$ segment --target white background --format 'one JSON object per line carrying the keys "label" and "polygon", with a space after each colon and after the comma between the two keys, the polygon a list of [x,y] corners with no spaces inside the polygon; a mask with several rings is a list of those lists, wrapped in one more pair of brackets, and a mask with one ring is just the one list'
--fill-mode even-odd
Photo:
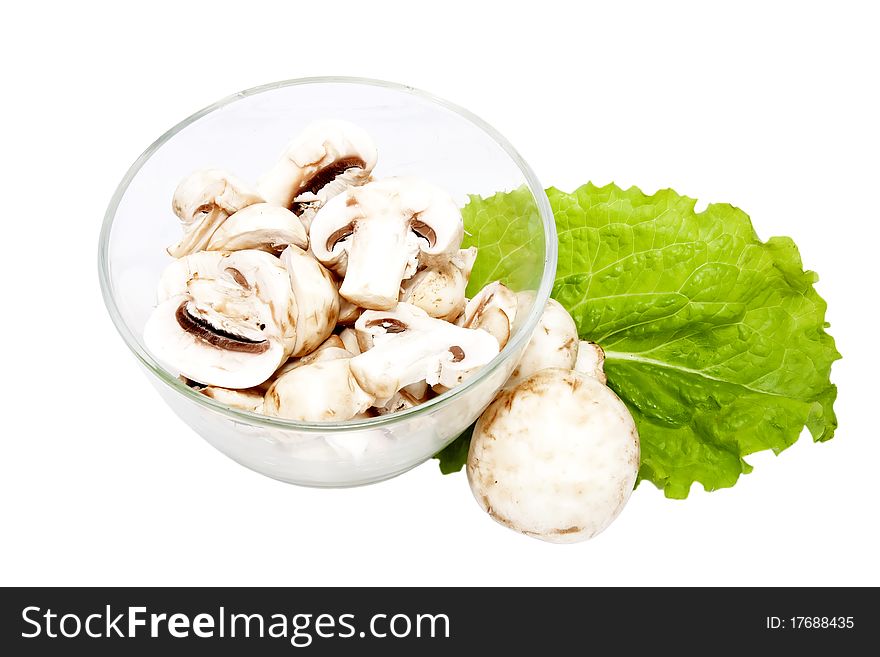
{"label": "white background", "polygon": [[[877,15],[868,3],[692,3],[573,3],[389,2],[271,3],[250,1],[200,3],[18,3],[4,10],[2,123],[2,378],[4,421],[0,461],[0,584],[385,585],[880,584],[878,573],[878,298],[877,285],[880,161]],[[806,266],[819,272],[832,332],[845,358],[834,366],[840,430],[829,444],[815,445],[806,437],[780,456],[752,456],[755,470],[732,489],[709,494],[695,488],[687,501],[670,501],[648,484],[638,488],[621,517],[603,534],[588,543],[560,547],[519,536],[491,521],[475,504],[463,475],[442,477],[433,461],[389,482],[356,490],[309,490],[278,483],[234,464],[185,427],[161,402],[112,326],[100,298],[95,262],[99,225],[112,192],[129,165],[152,140],[185,116],[229,93],[268,81],[325,74],[373,76],[423,88],[473,110],[510,139],[546,184],[569,190],[590,179],[653,190],[667,186],[705,201],[730,201],[749,212],[761,237],[788,233],[798,241]]]}

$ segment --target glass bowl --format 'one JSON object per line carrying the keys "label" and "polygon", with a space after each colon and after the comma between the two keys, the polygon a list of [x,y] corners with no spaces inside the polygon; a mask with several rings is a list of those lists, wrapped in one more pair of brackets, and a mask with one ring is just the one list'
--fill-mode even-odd
{"label": "glass bowl", "polygon": [[[557,238],[549,203],[536,176],[509,143],[490,126],[462,108],[412,88],[374,80],[335,77],[291,80],[257,87],[229,96],[194,114],[165,133],[142,154],[123,177],[107,209],[99,240],[99,272],[104,300],[114,324],[160,394],[179,417],[216,448],[246,467],[280,480],[301,485],[334,487],[367,484],[393,477],[429,459],[473,423],[507,379],[533,331],[551,291],[556,268]],[[225,169],[252,183],[272,166],[289,140],[310,122],[322,118],[344,119],[365,128],[380,149],[374,176],[417,175],[447,190],[462,207],[474,193],[483,196],[524,187],[530,192],[533,206],[511,221],[510,234],[523,236],[521,251],[525,265],[515,273],[518,287],[536,290],[534,305],[519,310],[526,318],[498,356],[465,383],[412,409],[390,415],[354,421],[323,423],[294,422],[230,408],[193,390],[157,362],[143,344],[142,331],[155,302],[159,275],[170,260],[164,249],[179,239],[181,229],[169,203],[178,181],[193,170],[210,167]],[[479,253],[478,258],[490,258],[490,248]]]}

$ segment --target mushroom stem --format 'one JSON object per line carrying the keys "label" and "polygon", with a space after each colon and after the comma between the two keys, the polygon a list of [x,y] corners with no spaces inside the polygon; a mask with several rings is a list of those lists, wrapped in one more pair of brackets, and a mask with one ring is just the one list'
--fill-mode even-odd
{"label": "mushroom stem", "polygon": [[576,361],[573,369],[588,375],[594,378],[603,384],[607,384],[607,378],[604,372],[604,368],[605,352],[597,343],[581,340],[578,346]]}
{"label": "mushroom stem", "polygon": [[[405,276],[408,264],[415,259],[418,252],[418,244],[407,223],[391,215],[373,217],[370,221],[358,222],[352,235],[345,278],[339,290],[341,296],[360,307],[377,310],[389,310],[397,304],[401,281]],[[377,250],[381,251],[381,257],[377,257]]]}

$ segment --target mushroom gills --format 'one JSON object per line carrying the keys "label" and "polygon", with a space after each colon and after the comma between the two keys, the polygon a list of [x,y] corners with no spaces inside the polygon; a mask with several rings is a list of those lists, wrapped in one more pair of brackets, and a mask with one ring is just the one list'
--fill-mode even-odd
{"label": "mushroom gills", "polygon": [[311,123],[290,142],[276,165],[258,181],[257,187],[267,201],[291,210],[299,216],[307,231],[316,212],[323,204],[349,187],[367,183],[377,159],[376,147],[369,135],[362,129],[348,122],[335,120],[324,120]]}
{"label": "mushroom gills", "polygon": [[391,399],[396,392],[409,385],[424,382],[428,385],[439,384],[453,388],[492,359],[499,351],[497,340],[482,329],[467,329],[430,317],[422,309],[401,302],[393,311],[364,311],[356,325],[358,331],[372,336],[373,347],[351,360],[351,372],[362,388],[380,399]]}
{"label": "mushroom gills", "polygon": [[151,353],[171,371],[176,371],[189,379],[206,385],[234,389],[253,388],[269,378],[287,356],[280,337],[268,335],[258,339],[243,325],[230,332],[228,325],[218,330],[214,322],[192,314],[188,305],[191,301],[184,296],[177,296],[160,303],[148,319],[144,331],[145,344]]}
{"label": "mushroom gills", "polygon": [[[195,338],[220,349],[231,351],[256,354],[261,354],[269,349],[269,340],[250,338],[216,326],[195,311],[192,301],[183,300],[175,311],[175,318],[181,329],[189,333]],[[242,333],[247,332],[247,327],[242,327]]]}
{"label": "mushroom gills", "polygon": [[172,209],[179,218],[184,229],[184,235],[178,243],[167,248],[168,253],[174,257],[181,257],[204,250],[214,233],[229,217],[247,206],[264,201],[262,197],[245,183],[228,173],[215,169],[208,169],[194,172],[182,180],[176,189],[172,201]]}
{"label": "mushroom gills", "polygon": [[169,265],[160,280],[158,296],[160,302],[149,318],[144,333],[147,346],[160,360],[189,378],[204,384],[234,389],[255,387],[266,380],[291,353],[297,337],[297,329],[290,316],[295,304],[287,272],[279,259],[262,251],[246,250],[232,253],[202,252],[185,257]]}
{"label": "mushroom gills", "polygon": [[337,178],[347,175],[351,183],[339,181],[338,188],[328,198],[335,195],[354,183],[354,178],[359,174],[351,169],[365,170],[367,165],[363,158],[358,155],[338,160],[318,170],[309,178],[303,181],[295,194],[291,209],[295,214],[299,215],[307,208],[318,209],[313,207],[315,202],[321,200],[318,195],[326,186],[337,184]]}

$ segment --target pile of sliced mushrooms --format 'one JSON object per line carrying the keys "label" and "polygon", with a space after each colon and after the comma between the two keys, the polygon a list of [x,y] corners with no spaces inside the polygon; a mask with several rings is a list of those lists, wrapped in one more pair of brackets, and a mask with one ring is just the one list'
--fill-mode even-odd
{"label": "pile of sliced mushrooms", "polygon": [[[372,138],[359,127],[343,121],[315,121],[289,143],[276,165],[253,186],[222,170],[195,171],[180,182],[171,205],[183,228],[183,238],[166,250],[175,259],[160,276],[157,305],[145,326],[144,337],[149,350],[197,391],[231,407],[297,421],[342,421],[400,412],[460,384],[499,354],[525,317],[516,310],[533,306],[534,292],[514,292],[495,280],[468,300],[464,293],[478,252],[461,248],[464,232],[460,209],[446,191],[415,177],[373,178],[378,153]],[[623,509],[635,482],[639,460],[638,434],[628,410],[605,384],[599,345],[579,341],[574,321],[561,305],[551,300],[508,383],[476,424],[468,459],[468,478],[478,503],[498,522],[531,536],[560,543],[587,539],[602,530]]]}

